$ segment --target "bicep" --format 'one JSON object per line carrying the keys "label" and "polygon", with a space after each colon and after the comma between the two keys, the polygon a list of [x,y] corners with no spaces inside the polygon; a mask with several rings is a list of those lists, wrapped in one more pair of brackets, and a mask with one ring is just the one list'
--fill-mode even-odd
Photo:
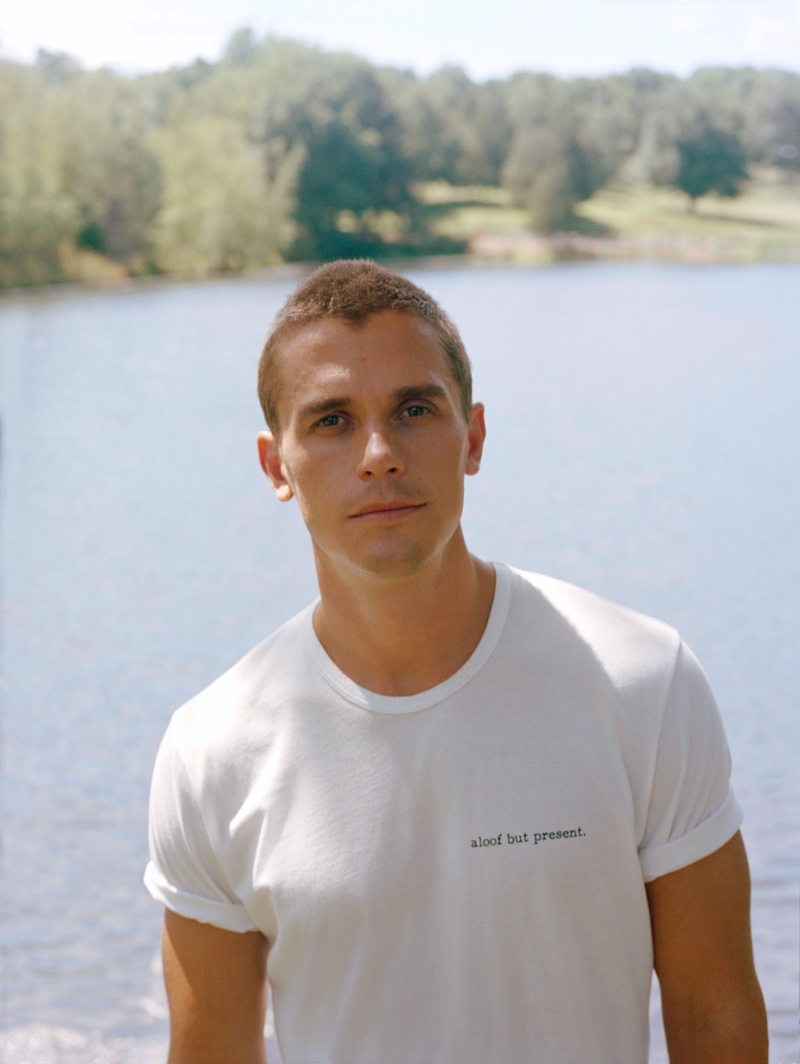
{"label": "bicep", "polygon": [[[655,969],[659,979],[667,1035],[680,1039],[682,1031],[701,1026],[708,1028],[741,1024],[744,1039],[754,1047],[766,1040],[763,1001],[755,972],[750,929],[750,878],[742,836],[738,833],[712,854],[684,868],[655,879],[646,885],[653,935]],[[761,1060],[759,1055],[741,1059]]]}
{"label": "bicep", "polygon": [[265,1064],[264,1033],[267,991],[267,941],[260,932],[235,933],[185,918],[166,910],[163,937],[164,975],[170,1011],[171,1033],[169,1064],[217,1064],[222,1060],[243,1064]]}

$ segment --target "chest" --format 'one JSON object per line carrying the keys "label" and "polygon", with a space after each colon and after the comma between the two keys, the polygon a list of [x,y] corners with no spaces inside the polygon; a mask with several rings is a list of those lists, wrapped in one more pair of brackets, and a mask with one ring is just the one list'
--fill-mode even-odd
{"label": "chest", "polygon": [[341,926],[375,918],[397,920],[405,914],[419,924],[427,913],[445,906],[455,892],[497,911],[519,907],[521,896],[573,896],[615,877],[621,860],[636,863],[631,787],[611,717],[600,709],[572,703],[546,707],[523,699],[498,705],[487,702],[417,719],[347,719],[325,737],[321,729],[293,737],[279,762],[255,781],[251,815],[242,820],[237,846],[246,851],[240,864],[253,872],[243,889],[270,939],[296,923]]}

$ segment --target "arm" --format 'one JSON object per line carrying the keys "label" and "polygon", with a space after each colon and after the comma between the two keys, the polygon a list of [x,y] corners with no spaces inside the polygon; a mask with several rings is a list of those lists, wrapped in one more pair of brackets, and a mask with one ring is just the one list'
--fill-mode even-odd
{"label": "arm", "polygon": [[268,947],[265,937],[258,932],[235,933],[187,919],[166,910],[163,937],[164,974],[171,1019],[170,1064],[266,1064],[264,1037],[267,990],[266,965]]}
{"label": "arm", "polygon": [[671,1064],[767,1064],[767,1026],[763,1000],[754,967],[750,931],[750,883],[747,861],[740,833],[710,856],[675,872],[657,878],[646,885],[652,925],[656,972],[660,981],[665,1031]]}

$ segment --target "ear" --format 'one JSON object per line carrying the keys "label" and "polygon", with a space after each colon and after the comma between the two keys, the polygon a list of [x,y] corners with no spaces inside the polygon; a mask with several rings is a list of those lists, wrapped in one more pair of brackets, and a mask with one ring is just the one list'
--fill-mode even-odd
{"label": "ear", "polygon": [[484,407],[482,403],[475,403],[471,409],[468,424],[468,447],[465,471],[467,475],[475,475],[479,470],[486,433]]}
{"label": "ear", "polygon": [[286,502],[292,499],[294,493],[287,477],[285,468],[280,456],[278,444],[273,434],[267,430],[258,434],[257,441],[258,454],[261,467],[271,483],[274,494],[279,501]]}

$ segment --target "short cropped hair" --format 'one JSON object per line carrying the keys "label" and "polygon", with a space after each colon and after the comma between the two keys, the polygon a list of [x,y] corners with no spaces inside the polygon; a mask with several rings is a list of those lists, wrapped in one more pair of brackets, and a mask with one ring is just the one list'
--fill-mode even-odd
{"label": "short cropped hair", "polygon": [[411,313],[431,325],[439,340],[449,368],[458,387],[460,404],[464,417],[468,421],[472,403],[472,378],[470,362],[458,330],[433,297],[407,279],[369,260],[341,260],[326,264],[315,270],[288,299],[275,318],[260,357],[258,376],[258,394],[267,424],[274,433],[279,433],[277,413],[280,383],[275,356],[281,341],[294,331],[327,318],[339,319],[357,326],[376,313],[387,310]]}

